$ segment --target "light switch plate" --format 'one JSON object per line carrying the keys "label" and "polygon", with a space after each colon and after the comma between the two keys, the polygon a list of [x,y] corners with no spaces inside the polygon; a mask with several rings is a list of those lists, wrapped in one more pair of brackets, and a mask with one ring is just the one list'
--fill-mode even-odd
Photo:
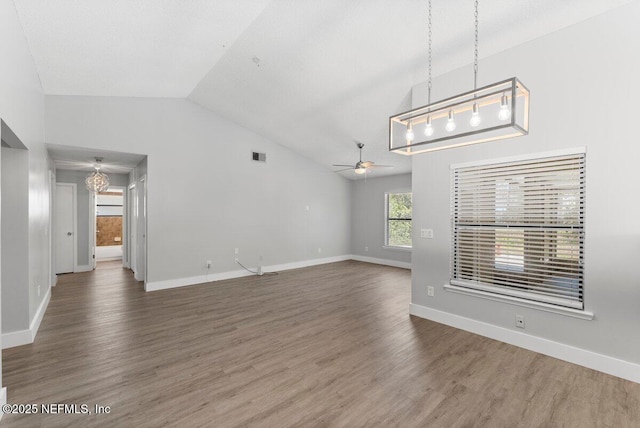
{"label": "light switch plate", "polygon": [[433,229],[421,229],[421,238],[432,239],[433,239]]}

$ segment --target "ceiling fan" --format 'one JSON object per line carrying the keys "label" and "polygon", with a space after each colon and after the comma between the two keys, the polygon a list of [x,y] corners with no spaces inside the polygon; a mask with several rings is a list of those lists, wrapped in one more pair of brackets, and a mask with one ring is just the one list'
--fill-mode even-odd
{"label": "ceiling fan", "polygon": [[341,172],[349,170],[353,170],[357,174],[365,174],[368,169],[374,168],[393,167],[392,165],[377,165],[372,161],[362,161],[362,151],[364,144],[359,142],[355,142],[360,151],[359,161],[354,166],[350,165],[334,164],[333,167],[348,167],[334,172]]}

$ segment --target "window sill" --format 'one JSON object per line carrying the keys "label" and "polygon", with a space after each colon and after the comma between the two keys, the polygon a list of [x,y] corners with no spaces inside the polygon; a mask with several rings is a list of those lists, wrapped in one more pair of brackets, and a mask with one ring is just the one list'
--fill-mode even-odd
{"label": "window sill", "polygon": [[561,307],[545,303],[531,301],[520,298],[504,295],[500,295],[479,290],[476,290],[449,284],[445,284],[444,289],[450,292],[477,297],[510,304],[544,311],[561,315],[587,320],[593,320],[595,316],[593,313],[588,311]]}
{"label": "window sill", "polygon": [[395,246],[383,245],[382,247],[383,249],[399,251],[407,252],[411,252],[412,251],[412,247]]}

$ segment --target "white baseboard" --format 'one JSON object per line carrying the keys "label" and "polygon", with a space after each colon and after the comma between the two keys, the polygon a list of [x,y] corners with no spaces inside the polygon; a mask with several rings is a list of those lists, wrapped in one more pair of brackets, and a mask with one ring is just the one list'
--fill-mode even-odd
{"label": "white baseboard", "polygon": [[25,329],[16,331],[4,333],[2,335],[2,349],[6,349],[10,348],[24,345],[32,343],[32,334],[30,329]]}
{"label": "white baseboard", "polygon": [[112,261],[122,260],[122,257],[120,256],[116,257],[104,257],[96,258],[96,260],[97,262]]}
{"label": "white baseboard", "polygon": [[[147,282],[146,287],[146,291],[155,291],[204,283],[255,275],[245,270],[236,270],[219,273],[214,273],[207,275],[202,275],[161,281]],[[342,256],[330,257],[275,265],[263,266],[263,272],[269,272],[282,271],[341,261],[349,260],[353,257],[350,255],[344,255]],[[257,270],[253,266],[251,270]]]}
{"label": "white baseboard", "polygon": [[38,308],[30,325],[30,330],[32,333],[32,338],[31,342],[34,341],[47,308],[51,298],[51,289],[48,289],[43,300]]}
{"label": "white baseboard", "polygon": [[[0,389],[0,407],[4,406],[7,402],[7,392],[6,387],[4,387]],[[5,412],[0,412],[0,420],[1,420],[4,413]]]}
{"label": "white baseboard", "polygon": [[357,255],[352,255],[351,257],[353,260],[370,263],[402,268],[411,270],[411,262],[404,262],[385,259],[375,258]]}
{"label": "white baseboard", "polygon": [[262,267],[264,272],[270,272],[282,271],[307,267],[349,260],[352,259],[352,255],[341,255],[343,256],[338,256],[323,258],[306,260],[297,262],[286,263],[282,264],[266,266]]}
{"label": "white baseboard", "polygon": [[410,304],[410,314],[507,343],[595,370],[635,382],[640,384],[640,364],[629,362],[605,355],[542,338],[453,314],[415,304]]}
{"label": "white baseboard", "polygon": [[49,288],[43,300],[37,310],[32,321],[31,321],[29,329],[21,330],[2,334],[2,349],[4,349],[33,343],[37,334],[38,330],[51,298],[51,291]]}
{"label": "white baseboard", "polygon": [[76,267],[75,265],[74,273],[87,272],[94,270],[92,269],[94,268],[90,265],[77,265]]}
{"label": "white baseboard", "polygon": [[207,275],[201,275],[195,276],[161,281],[147,282],[146,285],[146,291],[155,291],[186,286],[205,283],[209,282],[235,278],[253,275],[245,270],[238,270],[234,271],[219,273],[214,273]]}
{"label": "white baseboard", "polygon": [[134,279],[139,282],[144,281],[144,276],[140,273],[139,272],[134,270],[133,272],[134,274]]}

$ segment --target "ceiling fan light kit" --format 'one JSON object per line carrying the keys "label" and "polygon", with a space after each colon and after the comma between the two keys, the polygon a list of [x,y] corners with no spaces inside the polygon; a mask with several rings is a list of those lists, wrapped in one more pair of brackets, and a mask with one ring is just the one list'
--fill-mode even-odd
{"label": "ceiling fan light kit", "polygon": [[428,63],[429,67],[428,88],[428,101],[426,105],[389,117],[389,150],[401,154],[408,155],[458,147],[515,137],[529,134],[529,91],[515,76],[477,89],[478,59],[478,0],[475,1],[475,15],[474,89],[470,91],[433,103],[431,101],[432,77],[432,27],[431,0],[428,0]]}
{"label": "ceiling fan light kit", "polygon": [[333,167],[346,167],[346,168],[335,171],[336,173],[345,171],[349,170],[353,170],[355,174],[361,175],[366,174],[369,169],[376,168],[386,168],[393,167],[390,165],[378,165],[371,161],[362,161],[362,149],[364,148],[364,144],[356,141],[356,145],[359,150],[359,161],[353,166],[348,165],[344,164],[334,164]]}

